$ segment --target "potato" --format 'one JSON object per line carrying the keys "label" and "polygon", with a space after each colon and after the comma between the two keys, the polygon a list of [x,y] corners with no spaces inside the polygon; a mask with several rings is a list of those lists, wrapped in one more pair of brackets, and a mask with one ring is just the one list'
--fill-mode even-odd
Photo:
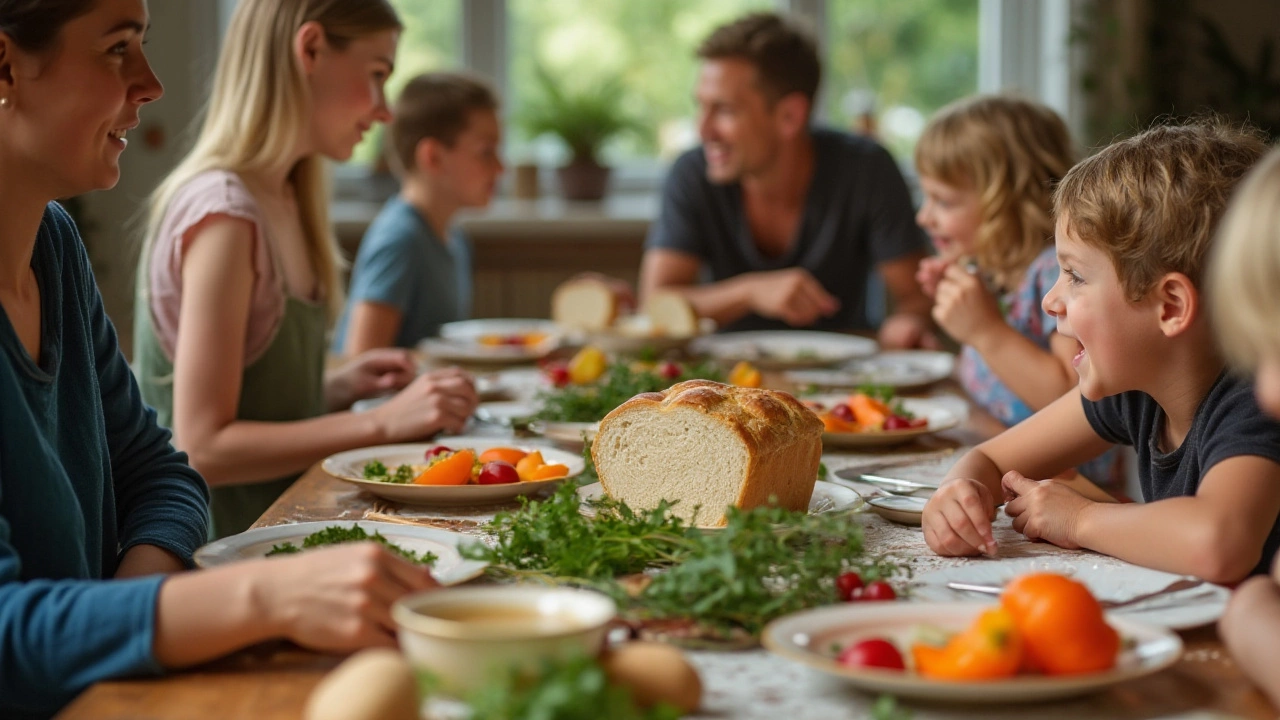
{"label": "potato", "polygon": [[312,692],[304,712],[304,720],[419,720],[419,704],[414,675],[407,661],[396,651],[388,649],[370,649],[355,654],[328,674]]}
{"label": "potato", "polygon": [[702,686],[699,675],[680,650],[666,644],[653,642],[632,642],[620,646],[605,653],[600,660],[610,681],[629,688],[637,704],[646,708],[662,703],[670,704],[687,714],[697,710],[701,702]]}

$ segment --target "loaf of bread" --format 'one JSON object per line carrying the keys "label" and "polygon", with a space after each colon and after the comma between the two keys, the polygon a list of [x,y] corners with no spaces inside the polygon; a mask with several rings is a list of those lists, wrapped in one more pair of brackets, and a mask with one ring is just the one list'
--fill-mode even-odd
{"label": "loaf of bread", "polygon": [[672,513],[696,525],[707,527],[724,526],[727,506],[747,509],[771,503],[793,510],[807,510],[820,465],[823,425],[815,414],[790,395],[775,391],[735,387],[701,379],[676,384],[665,392],[636,395],[603,418],[591,453],[605,493],[635,509],[653,509],[663,500],[678,502]]}
{"label": "loaf of bread", "polygon": [[681,338],[692,337],[698,334],[698,317],[690,302],[677,292],[669,290],[659,290],[653,292],[646,301],[644,311],[649,319],[653,334],[666,337]]}
{"label": "loaf of bread", "polygon": [[556,324],[568,329],[599,332],[609,329],[614,323],[618,315],[618,299],[606,283],[596,279],[581,278],[564,282],[557,287],[552,296],[552,319]]}

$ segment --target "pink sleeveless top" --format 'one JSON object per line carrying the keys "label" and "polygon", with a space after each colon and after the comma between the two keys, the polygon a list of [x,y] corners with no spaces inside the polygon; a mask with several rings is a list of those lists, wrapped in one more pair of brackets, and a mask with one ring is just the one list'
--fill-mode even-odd
{"label": "pink sleeveless top", "polygon": [[244,363],[247,367],[264,353],[274,337],[284,313],[286,300],[282,281],[277,272],[263,216],[257,202],[237,174],[215,169],[195,176],[177,192],[169,204],[152,247],[148,265],[148,303],[159,345],[168,360],[173,361],[176,347],[182,294],[182,264],[185,251],[206,221],[221,216],[246,220],[253,225],[252,249],[254,280],[246,335]]}

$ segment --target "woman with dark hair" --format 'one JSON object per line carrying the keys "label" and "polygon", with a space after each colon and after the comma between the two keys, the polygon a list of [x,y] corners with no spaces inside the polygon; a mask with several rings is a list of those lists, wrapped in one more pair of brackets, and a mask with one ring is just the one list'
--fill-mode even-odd
{"label": "woman with dark hair", "polygon": [[208,488],[145,405],[117,343],[74,223],[53,200],[115,185],[119,176],[119,159],[142,108],[163,92],[142,51],[148,16],[146,0],[0,0],[0,638],[0,718],[48,717],[93,681],[190,666],[270,638],[287,638],[316,649],[338,651],[394,643],[388,605],[401,595],[433,586],[429,573],[370,543],[189,573],[193,551],[205,540],[208,526]]}

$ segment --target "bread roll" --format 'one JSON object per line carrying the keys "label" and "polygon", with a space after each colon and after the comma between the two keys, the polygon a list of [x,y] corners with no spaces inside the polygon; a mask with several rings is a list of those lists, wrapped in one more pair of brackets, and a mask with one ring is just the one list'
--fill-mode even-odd
{"label": "bread roll", "polygon": [[678,338],[691,337],[698,334],[698,316],[690,303],[681,295],[674,291],[666,290],[653,292],[645,303],[645,314],[649,317],[652,331],[656,335]]}
{"label": "bread roll", "polygon": [[789,394],[761,389],[740,388],[699,379],[676,384],[665,392],[636,395],[603,418],[591,452],[604,492],[635,509],[653,509],[661,500],[678,501],[672,513],[699,526],[723,526],[728,505],[746,509],[768,504],[772,496],[777,505],[793,510],[807,510],[820,464],[823,426],[817,416]]}
{"label": "bread roll", "polygon": [[613,325],[618,313],[618,303],[617,298],[607,284],[599,280],[588,278],[566,281],[558,286],[552,295],[552,321],[565,328],[593,332],[605,331]]}

